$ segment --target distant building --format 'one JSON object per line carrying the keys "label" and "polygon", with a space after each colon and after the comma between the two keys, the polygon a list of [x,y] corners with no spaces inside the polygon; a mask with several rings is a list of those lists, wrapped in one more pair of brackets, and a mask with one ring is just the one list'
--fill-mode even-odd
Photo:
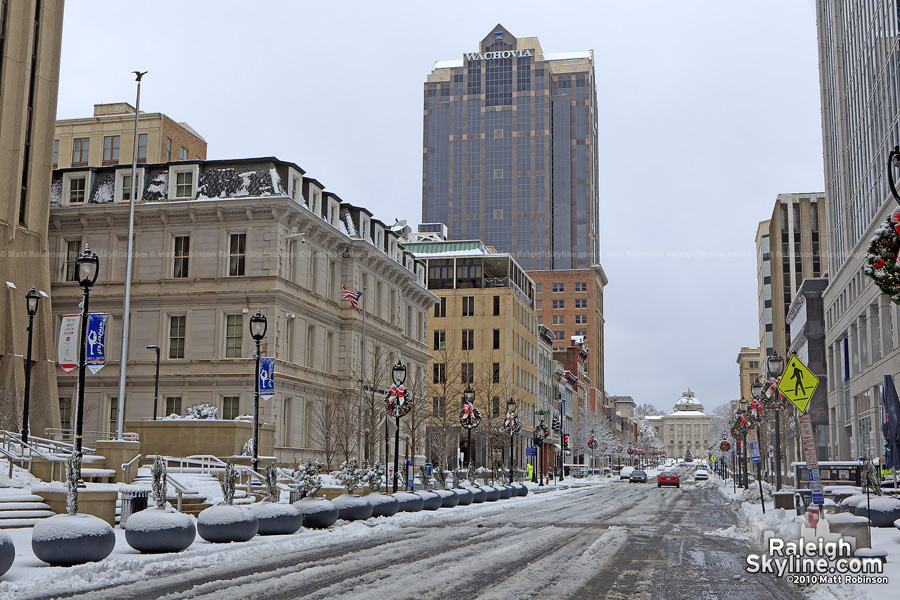
{"label": "distant building", "polygon": [[694,458],[705,458],[707,449],[712,441],[712,437],[715,433],[709,431],[711,417],[703,412],[704,408],[692,391],[686,391],[675,404],[673,412],[663,416],[646,416],[648,423],[655,428],[657,438],[665,447],[667,457],[682,459],[689,448]]}
{"label": "distant building", "polygon": [[[0,428],[16,431],[21,429],[28,338],[26,294],[33,288],[49,295],[48,225],[50,209],[46,199],[51,180],[52,126],[56,114],[63,24],[63,0],[23,1],[0,2],[0,289],[3,295],[0,304]],[[56,334],[50,297],[42,297],[34,320],[30,398],[30,434],[43,435],[44,429],[60,423],[56,400]]]}
{"label": "distant building", "polygon": [[[371,396],[374,407],[363,423],[369,443],[363,450],[373,460],[383,446],[371,432],[384,413],[383,399],[390,384],[390,366],[400,359],[407,365],[407,386],[422,386],[429,354],[425,341],[426,312],[436,299],[425,287],[425,265],[400,248],[397,236],[368,211],[340,200],[295,164],[269,157],[239,160],[191,161],[144,164],[139,167],[140,196],[135,206],[135,241],[125,414],[125,422],[184,413],[192,405],[204,403],[217,407],[221,418],[230,419],[253,413],[254,340],[250,337],[249,320],[259,308],[269,324],[261,347],[262,357],[275,357],[275,396],[260,403],[260,419],[275,426],[275,451],[280,463],[292,465],[309,456],[322,457],[327,445],[334,444],[334,421],[325,419],[324,406],[348,406],[355,420]],[[118,166],[56,169],[50,190],[53,316],[76,313],[83,294],[74,277],[74,261],[87,244],[100,255],[99,274],[91,295],[90,310],[109,314],[105,369],[86,376],[84,430],[115,432],[129,207]],[[63,428],[71,427],[76,376],[56,371]],[[146,348],[151,344],[161,347],[159,404],[154,406],[155,354]],[[358,313],[342,295],[342,287],[361,292]],[[86,183],[81,193],[71,184],[79,177]],[[361,399],[361,381],[367,393]]]}
{"label": "distant building", "polygon": [[752,398],[752,393],[750,387],[756,380],[764,382],[766,370],[765,364],[761,361],[760,348],[754,348],[742,347],[738,354],[736,362],[739,366],[739,381],[740,397],[748,401]]}
{"label": "distant building", "polygon": [[459,59],[436,62],[424,85],[423,187],[422,202],[424,222],[447,224],[450,240],[479,240],[503,253],[510,253],[525,270],[589,268],[599,263],[598,110],[593,51],[545,53],[536,37],[517,38],[499,24],[479,42],[476,51],[463,53]]}
{"label": "distant building", "polygon": [[[126,102],[94,105],[93,117],[58,120],[55,126],[52,162],[54,168],[132,165],[134,152],[134,134],[135,108]],[[139,164],[205,160],[207,156],[207,143],[197,132],[186,123],[180,123],[161,113],[140,113],[137,158]]]}

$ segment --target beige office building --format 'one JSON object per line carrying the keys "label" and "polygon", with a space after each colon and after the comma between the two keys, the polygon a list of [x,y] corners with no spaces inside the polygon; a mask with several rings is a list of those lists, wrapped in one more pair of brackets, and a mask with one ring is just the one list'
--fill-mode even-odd
{"label": "beige office building", "polygon": [[[0,3],[0,284],[3,296],[0,306],[0,428],[20,430],[25,382],[25,363],[28,345],[26,295],[33,285],[39,292],[50,293],[50,274],[47,260],[49,207],[45,198],[51,179],[52,126],[56,113],[64,3],[60,0],[45,0],[39,3],[15,1]],[[45,297],[39,303],[33,329],[32,371],[30,397],[30,428],[32,435],[42,435],[44,429],[58,422],[54,373],[55,342],[50,299]]]}
{"label": "beige office building", "polygon": [[762,382],[765,374],[765,366],[761,360],[759,348],[742,347],[737,357],[736,361],[739,367],[739,381],[740,397],[748,401],[752,398],[751,386],[757,379]]}
{"label": "beige office building", "polygon": [[[134,157],[134,140],[135,108],[126,102],[94,105],[93,117],[61,120],[56,121],[53,145],[52,163],[54,168],[131,165]],[[143,164],[190,160],[205,160],[207,156],[207,145],[205,140],[185,122],[180,123],[161,113],[149,113],[141,112],[138,121],[138,133],[137,162]]]}
{"label": "beige office building", "polygon": [[[294,164],[272,158],[157,163],[140,166],[141,191],[136,207],[135,244],[125,410],[126,421],[184,413],[188,407],[204,402],[218,408],[221,419],[253,414],[255,343],[249,332],[249,320],[260,308],[268,323],[261,349],[262,356],[275,358],[275,396],[260,403],[261,421],[275,425],[276,456],[289,465],[323,450],[323,442],[322,402],[359,401],[361,378],[380,417],[383,413],[383,391],[391,385],[389,368],[399,357],[408,367],[408,386],[422,379],[429,356],[425,340],[426,313],[436,298],[425,287],[425,266],[399,246],[396,235],[368,211],[341,201]],[[55,316],[77,313],[83,291],[73,279],[75,259],[87,243],[100,257],[99,275],[91,293],[90,311],[109,313],[105,369],[87,376],[85,430],[114,431],[116,418],[129,207],[121,180],[131,167],[70,168],[54,171],[51,193],[52,284]],[[75,397],[76,370],[67,375],[57,370],[64,428],[71,425],[71,402]],[[155,356],[146,346],[161,347],[159,404],[153,406]],[[364,291],[358,313],[341,295],[341,286]],[[375,452],[370,441],[365,454]]]}

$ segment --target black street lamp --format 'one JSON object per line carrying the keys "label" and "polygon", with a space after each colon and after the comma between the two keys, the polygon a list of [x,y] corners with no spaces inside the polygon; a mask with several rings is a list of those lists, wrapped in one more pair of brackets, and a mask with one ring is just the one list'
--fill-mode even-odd
{"label": "black street lamp", "polygon": [[540,488],[544,486],[543,480],[542,467],[543,440],[547,437],[548,433],[542,414],[539,424],[534,428],[534,438],[538,451],[538,484]]}
{"label": "black street lamp", "polygon": [[887,167],[888,181],[891,193],[897,202],[900,203],[900,193],[896,190],[893,172],[895,168],[900,168],[900,146],[895,146],[889,154]]}
{"label": "black street lamp", "polygon": [[[99,256],[91,252],[89,247],[86,243],[84,253],[76,259],[76,276],[79,284],[83,290],[79,355],[79,365],[78,394],[76,408],[75,452],[80,457],[82,453],[83,429],[84,397],[86,362],[86,348],[89,308],[89,297],[90,289],[96,281],[99,268]],[[78,478],[80,483],[81,479],[80,471]]]}
{"label": "black street lamp", "polygon": [[468,384],[462,398],[463,411],[469,414],[469,421],[467,427],[467,440],[465,460],[466,467],[472,464],[472,428],[479,426],[474,414],[475,410],[474,403],[474,390]]}
{"label": "black street lamp", "polygon": [[156,354],[156,363],[155,380],[154,397],[153,418],[154,422],[157,418],[158,395],[159,383],[160,352],[160,347],[155,345],[150,345],[146,347],[149,350],[154,350]]}
{"label": "black street lamp", "polygon": [[[399,437],[401,410],[399,404],[399,396],[396,414],[395,449],[394,464],[393,492],[396,493],[398,488],[399,452]],[[399,358],[397,362],[392,368],[391,374],[394,386],[399,389],[405,382],[407,370]]]}
{"label": "black street lamp", "polygon": [[[749,489],[747,458],[747,450],[746,446],[747,440],[747,434],[745,430],[741,444],[742,456],[742,485],[745,489]],[[742,398],[739,402],[741,409],[739,410],[740,414],[746,416],[747,412],[746,407],[748,403],[746,399]]]}
{"label": "black street lamp", "polygon": [[254,405],[253,432],[253,442],[252,467],[253,471],[258,471],[258,465],[259,461],[258,452],[259,405],[259,401],[260,393],[259,388],[261,341],[266,334],[267,326],[267,320],[265,316],[261,314],[261,309],[258,309],[256,314],[250,318],[249,324],[251,335],[256,344],[255,361],[255,382]]}
{"label": "black street lamp", "polygon": [[29,318],[29,323],[27,329],[28,334],[27,351],[27,355],[25,369],[25,384],[24,393],[22,433],[21,438],[23,444],[27,444],[29,432],[30,385],[31,379],[32,353],[33,327],[33,323],[40,299],[40,295],[33,286],[31,290],[26,294],[27,307],[27,311]]}
{"label": "black street lamp", "polygon": [[513,455],[514,449],[514,440],[516,431],[517,417],[515,412],[516,402],[513,398],[509,398],[507,405],[507,419],[512,421],[508,423],[509,427],[510,445],[509,468],[510,472],[509,477],[509,483],[513,484],[513,477],[514,459]]}
{"label": "black street lamp", "polygon": [[[781,467],[781,462],[782,458],[781,451],[780,418],[780,411],[782,406],[782,402],[780,396],[780,392],[776,389],[773,393],[775,397],[775,461],[776,491],[780,491],[782,486]],[[767,372],[768,378],[776,378],[782,376],[783,360],[777,353],[767,357],[766,362]]]}

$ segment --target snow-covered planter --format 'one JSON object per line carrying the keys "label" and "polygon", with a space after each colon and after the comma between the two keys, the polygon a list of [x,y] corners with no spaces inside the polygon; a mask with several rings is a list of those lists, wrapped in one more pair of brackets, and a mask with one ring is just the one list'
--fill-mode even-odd
{"label": "snow-covered planter", "polygon": [[489,502],[494,502],[500,500],[500,491],[498,488],[491,486],[483,486],[482,489],[486,492],[486,496],[485,500]]}
{"label": "snow-covered planter", "polygon": [[366,498],[356,494],[347,493],[339,496],[331,501],[334,506],[339,510],[339,518],[348,521],[365,520],[369,518],[373,515],[373,506]]}
{"label": "snow-covered planter", "polygon": [[498,486],[500,493],[500,499],[510,499],[513,494],[513,489],[511,485],[502,484]]}
{"label": "snow-covered planter", "polygon": [[405,492],[399,492],[394,495],[399,503],[399,512],[417,512],[423,510],[425,502],[425,500],[421,495]]}
{"label": "snow-covered planter", "polygon": [[69,566],[102,560],[111,553],[115,545],[115,535],[109,523],[92,515],[77,515],[78,503],[78,492],[77,485],[81,462],[81,454],[73,453],[66,462],[67,506],[67,514],[62,514],[38,521],[32,531],[32,548],[36,558],[54,566]]}
{"label": "snow-covered planter", "polygon": [[514,483],[513,486],[516,492],[517,496],[522,497],[527,496],[528,492],[528,487],[522,483]]}
{"label": "snow-covered planter", "polygon": [[303,526],[307,528],[320,529],[324,529],[329,527],[337,521],[339,517],[339,512],[338,508],[334,506],[332,502],[323,498],[305,497],[293,503],[293,506],[299,509],[303,516]]}
{"label": "snow-covered planter", "polygon": [[481,487],[474,487],[468,486],[465,488],[473,493],[473,498],[472,503],[478,504],[486,501],[487,497],[487,492],[485,488]]}
{"label": "snow-covered planter", "polygon": [[[900,499],[888,497],[880,496],[871,498],[868,515],[873,526],[878,527],[892,527],[895,520],[900,519]],[[857,510],[865,510],[867,507],[866,503],[862,502],[857,505]],[[860,516],[867,516],[865,513]]]}
{"label": "snow-covered planter", "polygon": [[423,510],[436,510],[442,507],[443,499],[440,495],[433,491],[427,490],[420,490],[414,493],[422,497],[424,501],[423,506]]}
{"label": "snow-covered planter", "polygon": [[459,503],[459,495],[455,491],[441,488],[433,491],[442,498],[442,507],[449,508],[456,507]]}
{"label": "snow-covered planter", "polygon": [[395,515],[399,510],[399,501],[392,495],[380,492],[374,492],[366,495],[366,500],[371,504],[373,509],[372,516],[375,517],[383,516],[387,517]]}
{"label": "snow-covered planter", "polygon": [[248,508],[232,505],[236,480],[236,474],[233,464],[228,460],[221,485],[225,503],[210,507],[202,511],[198,516],[197,530],[201,538],[212,543],[222,543],[248,541],[257,534],[259,524],[256,515]]}
{"label": "snow-covered planter", "polygon": [[156,508],[149,508],[129,516],[124,528],[126,541],[133,549],[143,553],[160,553],[179,552],[189,547],[195,541],[196,529],[193,518],[188,515],[170,509],[166,510],[160,510]]}
{"label": "snow-covered planter", "polygon": [[295,505],[272,502],[261,502],[250,506],[250,509],[256,517],[258,522],[258,535],[288,535],[297,532],[303,524],[303,514]]}
{"label": "snow-covered planter", "polygon": [[473,503],[474,497],[474,493],[471,489],[467,488],[453,488],[452,490],[457,494],[458,498],[458,506],[467,506]]}
{"label": "snow-covered planter", "polygon": [[72,514],[60,514],[38,521],[34,526],[32,534],[32,550],[37,558],[53,566],[68,566],[103,560],[111,553],[115,545],[115,535],[112,528],[107,522],[92,515]]}
{"label": "snow-covered planter", "polygon": [[13,564],[15,557],[15,548],[12,539],[8,534],[0,532],[0,576],[6,573]]}

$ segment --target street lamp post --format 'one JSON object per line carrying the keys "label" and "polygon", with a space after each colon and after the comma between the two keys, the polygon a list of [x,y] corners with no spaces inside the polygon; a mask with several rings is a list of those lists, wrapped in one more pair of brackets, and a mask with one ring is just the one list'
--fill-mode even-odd
{"label": "street lamp post", "polygon": [[593,428],[590,433],[590,437],[588,441],[588,446],[591,451],[591,465],[590,472],[593,477],[594,472],[595,462],[594,452],[598,445],[598,443],[594,437],[595,431]]}
{"label": "street lamp post", "polygon": [[[398,397],[398,402],[396,410],[396,421],[395,442],[394,465],[393,492],[396,493],[398,488],[399,454],[399,437],[401,410]],[[406,378],[406,368],[398,357],[397,363],[392,368],[391,375],[394,388],[398,390],[398,396],[403,385]]]}
{"label": "street lamp post", "polygon": [[[747,434],[745,430],[741,444],[742,454],[742,466],[743,471],[742,478],[742,484],[745,490],[749,488],[747,458]],[[746,399],[742,398],[739,403],[741,407],[740,412],[746,416],[747,412],[746,406],[748,404]]]}
{"label": "street lamp post", "polygon": [[539,424],[535,428],[534,433],[534,437],[538,451],[538,484],[540,488],[544,486],[543,480],[542,467],[543,440],[548,436],[548,432],[542,416],[541,416]]}
{"label": "street lamp post", "polygon": [[153,418],[154,422],[157,418],[158,395],[159,385],[160,352],[160,347],[156,345],[150,345],[146,347],[149,350],[154,350],[156,354],[156,363],[155,378],[154,397]]}
{"label": "street lamp post", "polygon": [[478,421],[476,416],[477,412],[474,403],[474,391],[471,387],[467,385],[462,400],[462,412],[466,417],[467,423],[463,425],[467,428],[467,441],[465,459],[466,468],[472,464],[472,450],[471,446],[472,438],[472,429],[478,426]]}
{"label": "street lamp post", "polygon": [[514,446],[514,438],[518,428],[518,420],[515,412],[516,406],[516,399],[510,398],[507,403],[507,425],[510,438],[510,447],[509,468],[510,472],[509,479],[509,483],[512,484],[513,482],[514,456],[513,458]]}
{"label": "street lamp post", "polygon": [[[91,251],[86,243],[84,253],[76,259],[76,274],[79,284],[83,290],[79,355],[78,393],[76,407],[75,451],[80,459],[82,452],[83,430],[84,396],[86,361],[86,348],[89,308],[89,299],[90,289],[96,281],[99,268],[99,256]],[[79,483],[81,480],[80,471],[78,475]]]}
{"label": "street lamp post", "polygon": [[[775,463],[776,491],[780,491],[782,486],[781,467],[781,459],[780,411],[782,404],[780,397],[780,393],[777,389],[772,393],[775,397]],[[776,354],[767,357],[766,362],[768,378],[772,379],[781,376],[782,372],[783,358]]]}
{"label": "street lamp post", "polygon": [[251,335],[256,344],[255,361],[255,382],[254,405],[253,432],[253,443],[252,466],[253,471],[258,471],[258,465],[259,461],[258,454],[259,405],[259,400],[260,392],[259,388],[261,341],[266,334],[267,326],[267,320],[265,316],[261,314],[261,309],[258,309],[256,314],[250,318],[250,324],[249,324]]}
{"label": "street lamp post", "polygon": [[23,407],[22,440],[23,444],[27,444],[29,432],[30,385],[31,379],[32,355],[33,325],[34,317],[37,311],[40,295],[33,286],[31,290],[26,294],[27,307],[27,311],[29,318],[29,322],[27,330],[28,334],[26,363],[25,368],[25,381]]}

